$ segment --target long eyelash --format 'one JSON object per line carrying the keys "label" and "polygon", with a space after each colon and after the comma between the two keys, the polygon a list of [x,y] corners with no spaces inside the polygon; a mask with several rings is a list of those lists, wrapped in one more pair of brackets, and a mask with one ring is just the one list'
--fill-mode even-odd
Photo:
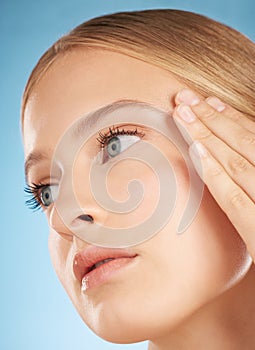
{"label": "long eyelash", "polygon": [[25,205],[29,207],[28,208],[34,211],[36,211],[42,209],[42,204],[40,199],[40,195],[41,189],[45,187],[45,186],[49,186],[49,184],[37,184],[33,183],[30,185],[26,185],[23,191],[31,197],[25,201]]}
{"label": "long eyelash", "polygon": [[[26,185],[24,189],[24,191],[30,198],[25,201],[25,205],[30,209],[34,211],[38,210],[43,209],[43,205],[41,201],[40,196],[41,191],[44,187],[51,186],[48,184],[43,184],[41,183],[37,184],[33,183],[30,185]],[[114,137],[114,136],[123,135],[137,135],[141,137],[145,135],[143,132],[137,130],[137,128],[131,130],[127,130],[123,128],[121,130],[113,125],[113,126],[108,128],[108,132],[105,133],[101,132],[98,133],[99,137],[96,139],[100,144],[100,148],[102,149],[106,146],[110,139]]]}
{"label": "long eyelash", "polygon": [[100,144],[100,148],[104,148],[110,139],[114,137],[114,136],[123,135],[138,135],[142,138],[145,134],[144,133],[137,130],[137,128],[132,130],[127,130],[123,128],[124,129],[120,130],[119,127],[115,127],[113,124],[113,126],[108,128],[108,132],[105,133],[101,132],[98,133],[99,137],[98,136],[97,140]]}

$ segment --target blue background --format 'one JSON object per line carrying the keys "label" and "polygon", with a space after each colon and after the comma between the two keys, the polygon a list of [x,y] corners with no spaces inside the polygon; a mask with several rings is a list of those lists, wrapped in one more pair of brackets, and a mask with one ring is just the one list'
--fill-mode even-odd
{"label": "blue background", "polygon": [[103,341],[87,329],[79,317],[57,279],[50,262],[47,246],[48,229],[43,213],[35,214],[24,207],[25,196],[24,194],[23,155],[19,121],[21,95],[31,70],[41,55],[55,40],[78,24],[90,18],[104,14],[124,10],[134,10],[154,8],[177,8],[201,13],[234,27],[248,36],[254,41],[255,37],[254,19],[255,7],[254,0],[185,1],[119,0],[102,1],[96,0],[92,1],[78,0],[14,1],[0,0],[0,30],[1,40],[0,71],[1,75],[0,84],[0,114],[2,122],[1,127],[1,180],[3,199],[1,203],[1,252],[0,256],[1,276],[0,298],[1,302],[1,322],[0,349],[6,350],[23,349],[29,350],[76,349],[147,349],[147,342],[131,345],[116,345]]}

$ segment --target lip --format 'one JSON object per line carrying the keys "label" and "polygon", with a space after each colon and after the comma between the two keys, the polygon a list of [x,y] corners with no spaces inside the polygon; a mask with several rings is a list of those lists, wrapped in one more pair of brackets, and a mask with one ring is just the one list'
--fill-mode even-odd
{"label": "lip", "polygon": [[[82,251],[78,253],[74,256],[73,263],[73,271],[76,278],[79,281],[82,291],[86,291],[87,290],[97,286],[108,280],[110,277],[132,261],[134,261],[134,258],[138,255],[131,250],[127,249],[118,249],[102,248],[91,245]],[[101,261],[110,258],[114,259],[108,262],[107,262],[96,268],[92,269],[95,264]]]}

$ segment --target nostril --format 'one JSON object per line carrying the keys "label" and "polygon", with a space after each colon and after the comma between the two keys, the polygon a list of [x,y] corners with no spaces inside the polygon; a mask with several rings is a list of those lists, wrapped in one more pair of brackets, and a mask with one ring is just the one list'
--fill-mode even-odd
{"label": "nostril", "polygon": [[94,219],[93,218],[91,215],[84,214],[79,216],[78,215],[78,219],[85,221],[93,222]]}

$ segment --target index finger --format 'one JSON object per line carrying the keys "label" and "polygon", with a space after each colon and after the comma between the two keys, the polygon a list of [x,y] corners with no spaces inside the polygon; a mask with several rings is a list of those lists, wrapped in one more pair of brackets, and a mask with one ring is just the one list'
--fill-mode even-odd
{"label": "index finger", "polygon": [[[241,112],[229,105],[224,103],[225,107],[220,112],[226,117],[234,121],[240,125],[241,126],[250,131],[255,133],[255,119],[252,119],[251,115],[249,117],[245,114]],[[214,97],[207,97],[205,101],[210,105],[217,110],[217,108],[221,102],[218,98],[213,96]]]}

